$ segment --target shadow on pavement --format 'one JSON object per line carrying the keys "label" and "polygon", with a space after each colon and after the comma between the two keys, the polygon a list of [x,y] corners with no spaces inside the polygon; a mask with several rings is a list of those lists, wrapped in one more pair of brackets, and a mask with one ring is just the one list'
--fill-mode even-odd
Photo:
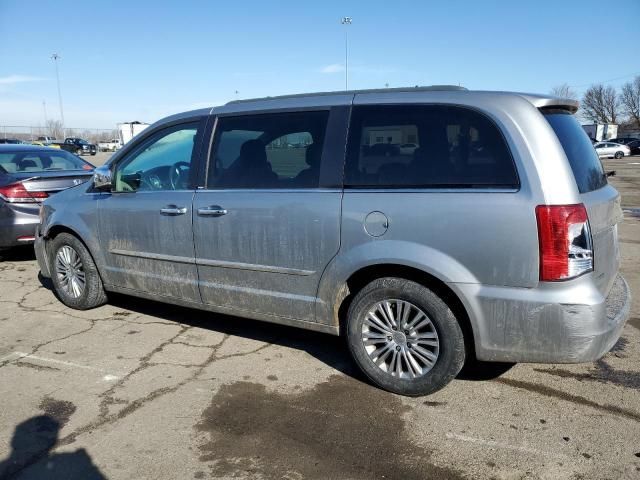
{"label": "shadow on pavement", "polygon": [[32,261],[36,259],[35,254],[34,247],[31,245],[26,245],[8,249],[4,249],[0,250],[0,261],[9,261],[13,262],[26,261]]}
{"label": "shadow on pavement", "polygon": [[27,479],[72,480],[97,480],[106,478],[93,463],[86,450],[80,449],[73,452],[57,453],[51,452],[57,441],[59,432],[61,427],[59,421],[48,415],[40,415],[31,418],[16,426],[11,443],[12,450],[8,458],[0,461],[0,480],[15,478]]}
{"label": "shadow on pavement", "polygon": [[[212,330],[225,334],[283,346],[303,351],[336,370],[355,379],[366,383],[370,383],[350,357],[345,340],[341,337],[283,325],[220,314],[119,294],[109,293],[109,304],[113,306],[141,314],[200,328]],[[497,363],[469,361],[456,378],[460,380],[481,381],[491,380],[499,377],[515,365],[511,363]],[[52,291],[51,280],[38,275],[42,286]]]}
{"label": "shadow on pavement", "polygon": [[109,294],[109,303],[114,306],[139,313],[200,328],[212,330],[225,334],[283,346],[303,351],[344,374],[362,381],[366,381],[364,376],[350,358],[344,339],[331,335],[277,324],[220,314],[209,312],[122,295]]}

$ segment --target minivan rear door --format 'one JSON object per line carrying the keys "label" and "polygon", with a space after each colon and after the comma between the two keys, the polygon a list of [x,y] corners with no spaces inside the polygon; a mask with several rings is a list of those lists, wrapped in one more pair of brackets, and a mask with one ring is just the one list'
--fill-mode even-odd
{"label": "minivan rear door", "polygon": [[582,202],[587,209],[593,242],[594,268],[594,280],[598,288],[604,296],[608,293],[615,279],[619,267],[620,257],[618,244],[617,225],[623,218],[620,203],[620,195],[613,187],[607,184],[607,178],[601,162],[586,133],[571,113],[563,110],[543,110],[542,112],[556,134],[564,150],[571,167]]}

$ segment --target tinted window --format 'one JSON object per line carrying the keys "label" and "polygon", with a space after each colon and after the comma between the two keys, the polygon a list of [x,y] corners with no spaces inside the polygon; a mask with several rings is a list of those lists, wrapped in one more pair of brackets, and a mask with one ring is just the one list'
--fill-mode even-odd
{"label": "tinted window", "polygon": [[599,189],[607,184],[606,176],[601,163],[588,137],[573,115],[567,112],[553,111],[544,115],[555,132],[563,148],[571,166],[579,192],[584,193]]}
{"label": "tinted window", "polygon": [[0,170],[4,173],[34,172],[53,171],[76,170],[92,170],[93,167],[79,158],[65,151],[61,150],[52,152],[22,152],[0,153]]}
{"label": "tinted window", "polygon": [[166,129],[153,136],[139,147],[132,155],[126,158],[117,165],[115,173],[115,191],[125,192],[131,191],[178,190],[190,188],[190,169],[195,139],[198,126],[197,122]]}
{"label": "tinted window", "polygon": [[496,126],[485,116],[472,110],[450,106],[376,106],[355,108],[352,117],[345,180],[345,185],[355,187],[374,187],[493,188],[513,188],[518,186],[517,174],[508,147]]}
{"label": "tinted window", "polygon": [[328,112],[323,111],[257,115],[220,118],[217,122],[214,145],[210,162],[208,188],[317,188],[319,184],[320,163],[328,116]]}

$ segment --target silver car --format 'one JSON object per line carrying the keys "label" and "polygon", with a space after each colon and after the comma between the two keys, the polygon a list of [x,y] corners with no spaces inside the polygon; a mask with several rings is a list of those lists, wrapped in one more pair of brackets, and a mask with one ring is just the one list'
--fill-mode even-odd
{"label": "silver car", "polygon": [[[465,362],[591,362],[603,356],[617,341],[629,313],[630,296],[626,281],[620,276],[617,225],[622,219],[619,194],[608,182],[591,142],[575,118],[576,101],[529,94],[469,91],[456,87],[417,88],[301,95],[232,102],[224,106],[178,114],[155,123],[96,171],[93,182],[70,189],[44,201],[35,247],[43,276],[50,276],[58,297],[69,307],[86,310],[103,304],[113,291],[201,309],[343,335],[356,364],[379,387],[405,395],[424,395],[438,390],[456,377]],[[417,145],[410,156],[397,147],[409,143]]]}
{"label": "silver car", "polygon": [[626,145],[616,143],[608,142],[599,142],[593,145],[599,157],[612,158],[619,159],[630,155],[630,148]]}

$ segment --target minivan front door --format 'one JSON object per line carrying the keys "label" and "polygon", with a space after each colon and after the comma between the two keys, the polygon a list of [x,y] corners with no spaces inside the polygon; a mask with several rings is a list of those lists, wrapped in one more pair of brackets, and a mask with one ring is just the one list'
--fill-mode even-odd
{"label": "minivan front door", "polygon": [[113,173],[113,188],[110,194],[100,196],[98,205],[100,242],[105,252],[106,265],[102,273],[106,284],[165,297],[173,297],[192,302],[201,302],[198,288],[192,225],[192,205],[194,190],[192,185],[191,166],[195,151],[194,145],[198,130],[198,122],[169,127],[154,134],[115,165]]}
{"label": "minivan front door", "polygon": [[[331,140],[326,142],[329,110],[312,112],[280,113],[218,118],[209,166],[207,189],[196,191],[194,201],[194,236],[202,302],[235,313],[261,314],[264,318],[275,317],[314,321],[317,289],[323,270],[339,250],[341,189],[338,185],[344,156],[344,143],[340,154],[327,147]],[[326,172],[334,164],[336,177],[329,181]]]}

